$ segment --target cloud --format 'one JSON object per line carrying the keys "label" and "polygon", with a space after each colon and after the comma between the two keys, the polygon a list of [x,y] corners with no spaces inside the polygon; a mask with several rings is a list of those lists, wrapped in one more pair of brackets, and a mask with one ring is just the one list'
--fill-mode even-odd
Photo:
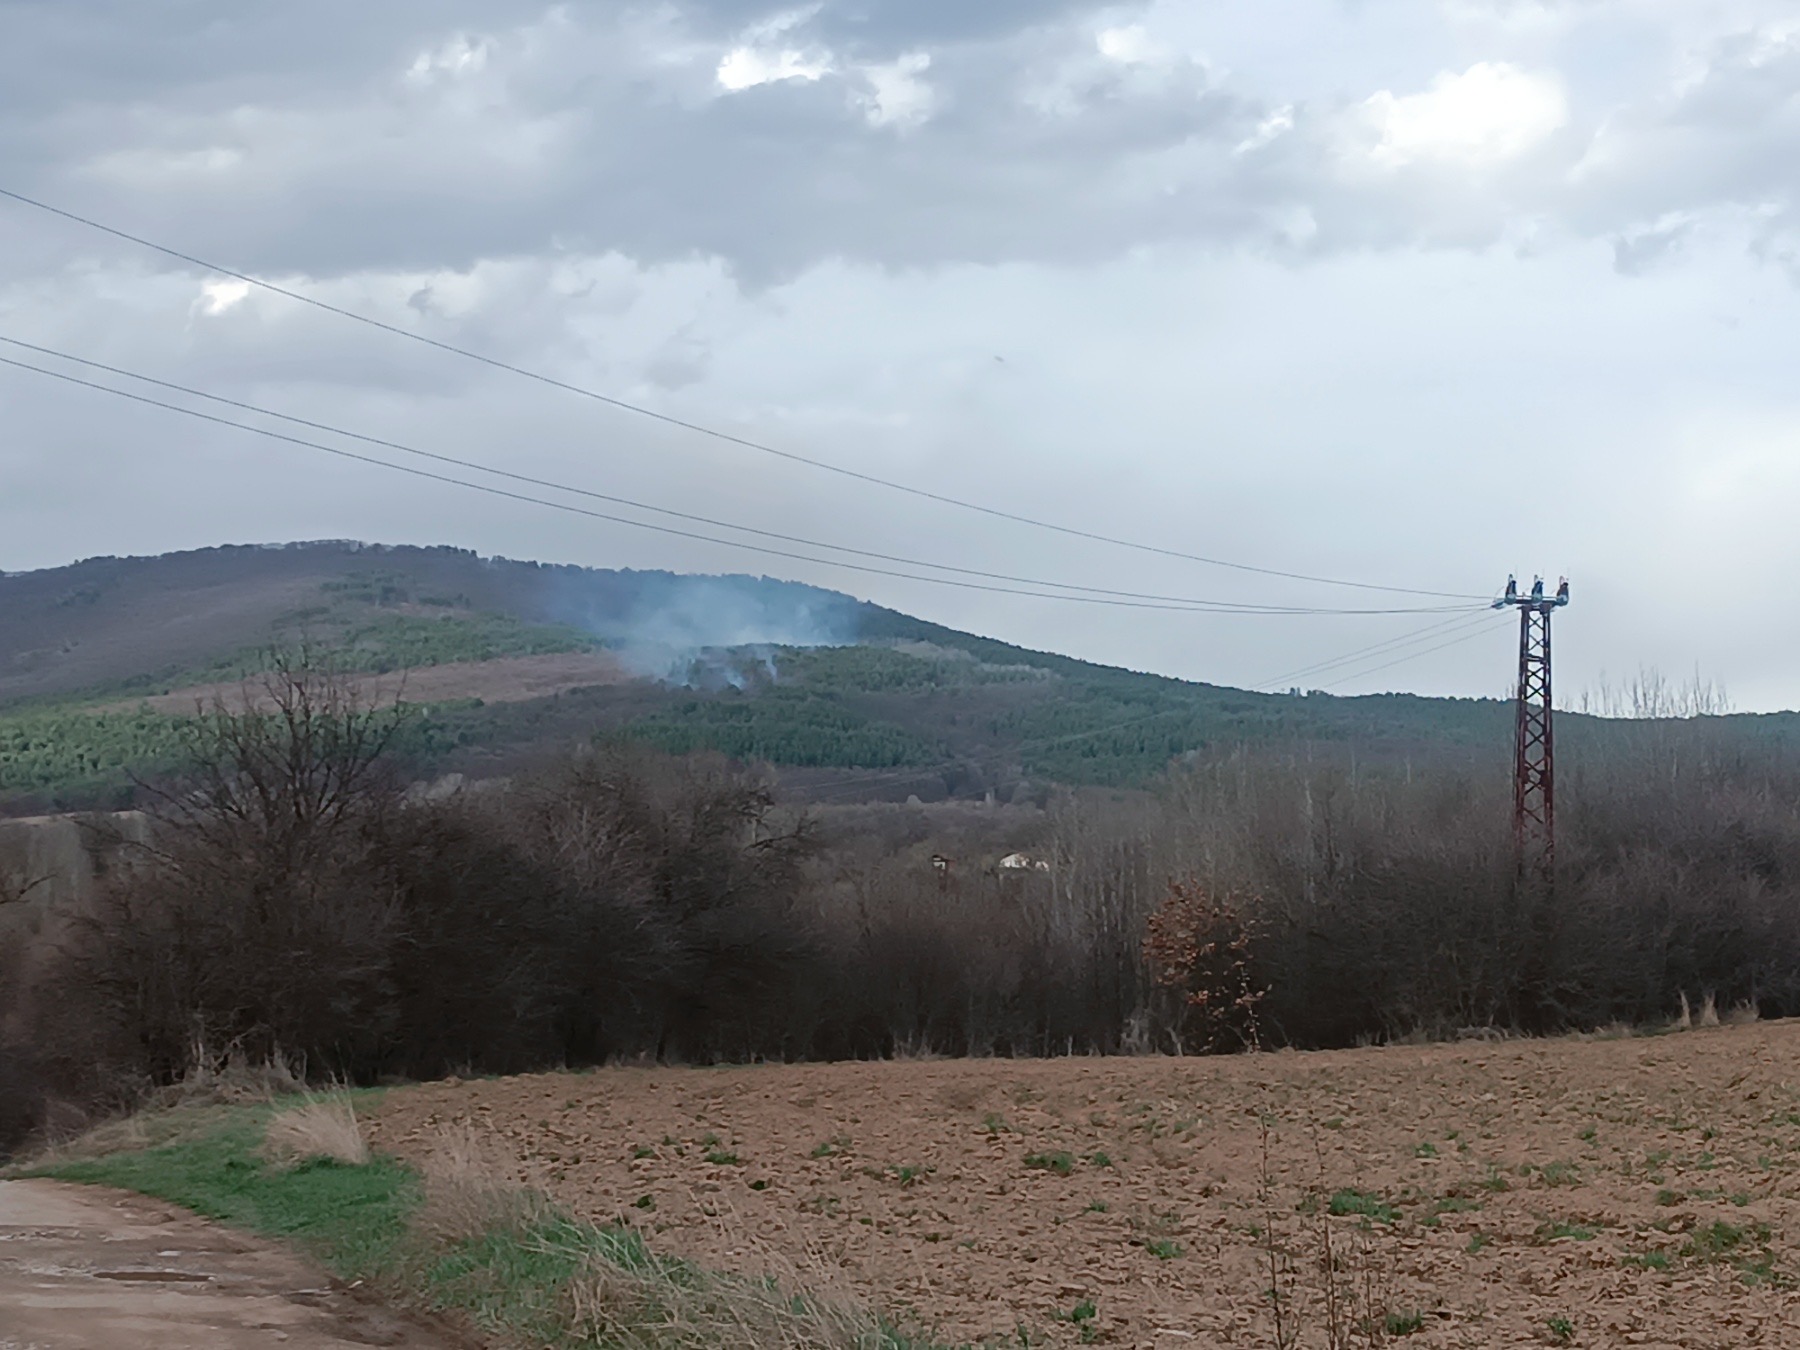
{"label": "cloud", "polygon": [[1714,39],[1694,55],[1677,79],[1654,97],[1613,112],[1602,123],[1570,174],[1577,223],[1588,227],[1645,225],[1676,212],[1732,211],[1775,220],[1800,206],[1793,167],[1800,153],[1800,23],[1785,20],[1733,31]]}
{"label": "cloud", "polygon": [[440,79],[465,77],[480,72],[486,65],[490,49],[486,39],[457,33],[433,50],[421,51],[407,71],[407,78],[414,83],[427,84]]}
{"label": "cloud", "polygon": [[[1666,0],[1446,4],[1444,20],[1496,45],[1493,55],[1454,66],[1397,60],[1418,73],[1371,87],[1286,91],[1247,80],[1182,37],[1170,3],[834,0],[798,6],[753,0],[688,0],[607,6],[397,0],[371,14],[328,0],[307,18],[198,2],[177,21],[101,0],[92,5],[14,4],[19,29],[36,37],[0,55],[0,171],[8,182],[176,237],[244,266],[331,277],[361,270],[417,271],[562,250],[623,254],[649,264],[708,255],[765,285],[837,257],[897,268],[1014,260],[1082,264],[1170,240],[1320,254],[1343,248],[1484,247],[1548,225],[1603,240],[1646,238],[1671,213],[1764,209],[1770,257],[1781,251],[1800,136],[1792,96],[1800,70],[1796,25],[1779,19],[1701,33],[1669,69],[1636,68],[1622,95],[1593,101],[1583,63],[1601,27]],[[355,14],[356,43],[323,44],[314,30]],[[48,82],[27,47],[68,61],[67,79]]]}
{"label": "cloud", "polygon": [[[1800,423],[1790,373],[1800,282],[1800,43],[1783,0],[1458,0],[1408,7],[1302,0],[1281,16],[1259,0],[823,0],[657,0],[596,6],[489,0],[318,0],[308,7],[0,0],[0,182],[446,341],[847,466],[1183,548],[1374,579],[1498,582],[1507,568],[1575,569],[1587,597],[1568,639],[1685,669],[1699,653],[1619,644],[1733,641],[1726,628],[1660,629],[1637,575],[1734,548],[1770,578],[1800,566],[1781,532],[1737,527],[1758,484],[1717,497],[1703,528],[1679,529],[1690,460],[1766,426],[1776,456]],[[392,438],[805,535],[1125,588],[1242,595],[1233,579],[1077,550],[632,420],[1,204],[0,330]],[[1216,679],[1251,679],[1322,656],[1300,628],[1158,625],[763,559],[384,477],[0,373],[3,566],[237,538],[366,534],[610,564],[729,570],[760,564],[1030,643]],[[1525,523],[1493,483],[1526,445],[1556,467],[1560,491]],[[1796,654],[1773,640],[1762,668],[1719,670],[1740,691],[1789,689]],[[1500,684],[1483,665],[1444,667],[1447,685],[1489,694]],[[1346,621],[1341,649],[1374,641]]]}
{"label": "cloud", "polygon": [[1425,92],[1397,97],[1389,90],[1377,91],[1363,106],[1377,139],[1368,153],[1381,166],[1397,167],[1424,161],[1450,162],[1477,167],[1515,157],[1539,145],[1567,122],[1568,110],[1559,81],[1544,75],[1527,73],[1505,63],[1480,62],[1461,73],[1440,73]]}
{"label": "cloud", "polygon": [[200,288],[200,295],[195,303],[197,310],[206,316],[213,317],[223,314],[246,299],[253,289],[250,283],[234,279],[220,279],[204,281]]}
{"label": "cloud", "polygon": [[1694,229],[1693,218],[1674,214],[1642,226],[1635,226],[1621,232],[1613,241],[1615,269],[1623,276],[1640,276],[1671,258]]}
{"label": "cloud", "polygon": [[745,46],[732,49],[721,60],[717,69],[717,80],[722,89],[733,93],[776,81],[792,79],[816,81],[833,70],[829,56],[790,49],[759,49]]}
{"label": "cloud", "polygon": [[864,105],[872,125],[904,127],[915,125],[929,118],[936,104],[935,93],[924,78],[932,65],[929,52],[914,52],[901,56],[890,62],[865,67],[862,73],[870,86]]}

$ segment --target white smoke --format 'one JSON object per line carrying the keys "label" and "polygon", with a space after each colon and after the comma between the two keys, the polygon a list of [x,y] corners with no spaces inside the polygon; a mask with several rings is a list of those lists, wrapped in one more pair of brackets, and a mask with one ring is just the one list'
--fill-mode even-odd
{"label": "white smoke", "polygon": [[791,582],[744,576],[687,576],[658,572],[576,572],[552,577],[551,611],[555,617],[593,634],[635,674],[675,684],[707,688],[744,687],[777,679],[776,657],[779,648],[848,645],[857,642],[863,605],[847,595]]}

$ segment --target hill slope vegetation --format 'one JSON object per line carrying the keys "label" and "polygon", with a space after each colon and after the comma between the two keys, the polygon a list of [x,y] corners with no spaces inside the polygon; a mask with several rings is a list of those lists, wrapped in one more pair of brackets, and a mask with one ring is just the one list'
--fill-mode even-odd
{"label": "hill slope vegetation", "polygon": [[[257,667],[271,647],[308,646],[340,670],[389,677],[384,689],[423,706],[405,746],[416,774],[506,775],[554,745],[625,739],[675,753],[710,750],[782,769],[789,790],[835,799],[1040,795],[1049,785],[1142,786],[1179,759],[1235,744],[1350,744],[1376,758],[1445,753],[1504,772],[1510,710],[1497,700],[1267,695],[1148,675],[1010,646],[807,585],[764,578],[597,570],[480,557],[466,550],[324,542],[277,546],[233,546],[147,558],[96,558],[58,569],[0,576],[0,808],[12,813],[131,805],[135,779],[169,773],[183,760],[183,727],[194,706]],[[1796,718],[1747,719],[1756,736],[1793,736]],[[408,694],[407,672],[437,671]]]}

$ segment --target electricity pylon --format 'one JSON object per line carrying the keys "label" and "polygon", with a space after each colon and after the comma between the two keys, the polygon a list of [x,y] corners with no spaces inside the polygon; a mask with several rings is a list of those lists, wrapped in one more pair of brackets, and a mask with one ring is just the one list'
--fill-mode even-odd
{"label": "electricity pylon", "polygon": [[1562,578],[1554,595],[1545,596],[1542,577],[1535,579],[1529,594],[1519,594],[1515,578],[1509,576],[1503,597],[1494,602],[1494,608],[1517,607],[1521,622],[1515,734],[1514,803],[1515,859],[1520,882],[1535,882],[1547,888],[1553,882],[1555,857],[1553,712],[1552,707],[1551,616],[1554,610],[1569,603],[1569,581]]}

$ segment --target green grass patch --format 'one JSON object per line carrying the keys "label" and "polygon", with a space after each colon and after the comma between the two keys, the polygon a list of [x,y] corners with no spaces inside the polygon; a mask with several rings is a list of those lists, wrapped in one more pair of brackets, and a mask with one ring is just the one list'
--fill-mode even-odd
{"label": "green grass patch", "polygon": [[1579,1185],[1579,1171],[1575,1164],[1565,1161],[1555,1161],[1543,1166],[1539,1171],[1545,1185],[1554,1187]]}
{"label": "green grass patch", "polygon": [[1346,1187],[1333,1193],[1328,1203],[1328,1212],[1335,1216],[1358,1216],[1384,1223],[1393,1223],[1399,1218],[1399,1211],[1377,1196]]}
{"label": "green grass patch", "polygon": [[208,1218],[267,1237],[294,1241],[333,1273],[345,1278],[365,1278],[385,1272],[394,1260],[422,1193],[417,1175],[392,1159],[378,1157],[366,1165],[348,1166],[317,1160],[286,1170],[271,1169],[257,1155],[268,1110],[236,1112],[226,1124],[192,1138],[148,1150],[59,1164],[37,1171],[54,1179],[115,1187],[163,1199]]}
{"label": "green grass patch", "polygon": [[1090,1322],[1097,1316],[1097,1304],[1090,1298],[1079,1302],[1067,1313],[1058,1312],[1051,1315],[1056,1319],[1073,1323]]}
{"label": "green grass patch", "polygon": [[1422,1332],[1425,1326],[1423,1314],[1416,1311],[1388,1312],[1383,1320],[1383,1325],[1388,1336],[1393,1337],[1402,1337]]}
{"label": "green grass patch", "polygon": [[1765,1223],[1740,1225],[1718,1220],[1705,1227],[1695,1230],[1679,1252],[1682,1258],[1699,1263],[1729,1265],[1736,1268],[1746,1283],[1758,1284],[1775,1278],[1775,1258],[1770,1246],[1773,1230]]}
{"label": "green grass patch", "polygon": [[1072,1173],[1075,1163],[1074,1155],[1065,1151],[1039,1152],[1026,1155],[1024,1165],[1029,1169],[1050,1171],[1061,1176],[1067,1176]]}
{"label": "green grass patch", "polygon": [[[814,1302],[771,1283],[718,1274],[649,1252],[636,1229],[579,1221],[544,1202],[521,1208],[471,1236],[428,1236],[414,1220],[425,1201],[425,1185],[416,1171],[383,1155],[357,1166],[314,1160],[279,1169],[259,1156],[267,1121],[280,1109],[263,1106],[203,1113],[183,1135],[158,1146],[47,1165],[30,1173],[60,1180],[116,1187],[163,1199],[223,1224],[294,1244],[341,1279],[364,1282],[404,1306],[452,1316],[489,1344],[573,1350],[576,1346],[631,1345],[643,1350],[692,1346],[697,1332],[722,1345],[741,1334],[760,1344],[811,1344],[823,1339],[885,1350],[932,1350],[871,1315]],[[602,1324],[582,1320],[575,1310],[594,1306],[602,1285],[606,1293]],[[652,1212],[655,1200],[644,1195],[635,1207]]]}

